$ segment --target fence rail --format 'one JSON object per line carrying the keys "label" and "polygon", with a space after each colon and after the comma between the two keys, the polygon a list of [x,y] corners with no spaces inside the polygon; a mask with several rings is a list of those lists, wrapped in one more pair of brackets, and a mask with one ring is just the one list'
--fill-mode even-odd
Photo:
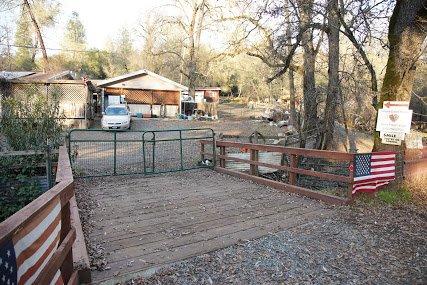
{"label": "fence rail", "polygon": [[77,233],[71,224],[70,213],[70,200],[74,195],[74,183],[67,151],[65,147],[61,147],[59,151],[58,166],[56,180],[57,184],[19,211],[0,224],[0,245],[11,240],[15,236],[41,219],[47,210],[56,203],[60,205],[60,230],[59,245],[36,278],[33,284],[49,284],[53,279],[55,275],[60,270],[64,284],[77,284],[78,280],[77,271],[74,271],[73,266],[72,247]]}
{"label": "fence rail", "polygon": [[[217,164],[215,169],[220,172],[251,180],[271,187],[285,190],[289,192],[293,192],[334,204],[344,204],[349,203],[352,199],[352,190],[353,172],[348,170],[348,166],[353,165],[354,158],[354,154],[332,151],[312,150],[279,146],[243,143],[218,140],[215,147],[219,149],[219,154],[216,156]],[[302,176],[326,181],[330,181],[334,183],[341,182],[346,185],[342,187],[343,195],[339,196],[320,191],[312,190],[302,184],[307,183],[297,177]],[[342,174],[324,172],[311,168],[307,169],[306,165],[304,165],[304,159],[323,159],[325,162],[332,161],[342,164],[334,165],[329,162],[327,169],[329,170],[334,167],[341,168],[341,172],[346,172]],[[275,171],[287,172],[287,181],[269,179],[260,174],[260,166]],[[280,155],[282,159],[278,163],[272,159],[265,161],[260,161],[260,153],[275,153]],[[237,171],[226,166],[229,162],[234,162],[249,165],[248,171]],[[203,151],[206,145],[212,144],[212,141],[201,140],[201,155],[203,160],[205,157],[214,158],[212,154]],[[235,156],[239,154],[243,152],[249,152],[249,159]],[[238,150],[233,152],[231,149]]]}

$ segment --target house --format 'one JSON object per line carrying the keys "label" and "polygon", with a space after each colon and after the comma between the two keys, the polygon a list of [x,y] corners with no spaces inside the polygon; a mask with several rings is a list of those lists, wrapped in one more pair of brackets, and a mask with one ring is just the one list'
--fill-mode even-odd
{"label": "house", "polygon": [[187,87],[148,70],[143,69],[134,72],[97,82],[97,87],[102,89],[101,104],[103,110],[109,105],[122,103],[126,102],[133,114],[141,114],[145,117],[174,117],[180,113],[181,92],[188,90]]}
{"label": "house", "polygon": [[25,98],[26,94],[31,93],[35,93],[41,96],[51,96],[54,92],[60,94],[60,111],[64,117],[63,122],[67,127],[81,128],[85,128],[89,126],[94,114],[92,106],[91,92],[90,90],[92,86],[90,81],[80,80],[75,80],[72,71],[66,71],[46,73],[31,71],[0,71],[0,92],[4,97],[12,96],[16,98]]}

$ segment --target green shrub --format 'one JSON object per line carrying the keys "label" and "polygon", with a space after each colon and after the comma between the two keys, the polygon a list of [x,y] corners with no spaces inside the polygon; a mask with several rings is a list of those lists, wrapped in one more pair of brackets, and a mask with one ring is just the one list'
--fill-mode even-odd
{"label": "green shrub", "polygon": [[[41,187],[36,181],[29,179],[29,177],[20,177],[19,184],[15,186],[9,187],[3,190],[0,197],[0,222],[4,220],[31,202],[43,193]],[[8,185],[7,181],[5,184]]]}
{"label": "green shrub", "polygon": [[60,93],[54,90],[48,96],[38,93],[37,89],[29,85],[22,94],[11,97],[3,98],[2,103],[3,111],[3,117],[1,121],[0,130],[7,139],[10,146],[15,150],[32,150],[43,149],[48,141],[55,147],[61,143],[63,127],[61,123],[63,116],[60,111]]}
{"label": "green shrub", "polygon": [[38,174],[37,172],[36,163],[39,158],[35,157],[2,157],[0,160],[0,222],[4,220],[28,204],[40,195],[42,194],[42,190],[38,182],[30,177]]}
{"label": "green shrub", "polygon": [[[45,155],[32,155],[30,156],[0,156],[0,222],[13,214],[42,194],[43,190],[40,185],[38,179],[34,178],[36,176],[46,176],[46,170],[44,166],[45,162]],[[57,156],[53,156],[52,160],[57,160]]]}

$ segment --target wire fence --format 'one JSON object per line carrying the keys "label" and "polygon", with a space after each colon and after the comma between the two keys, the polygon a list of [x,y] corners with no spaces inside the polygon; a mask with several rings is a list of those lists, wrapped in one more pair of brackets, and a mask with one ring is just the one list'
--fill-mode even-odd
{"label": "wire fence", "polygon": [[212,129],[190,129],[143,131],[127,131],[123,132],[117,131],[74,129],[68,133],[68,148],[75,177],[83,177],[130,174],[153,174],[186,170],[213,166],[202,161],[200,154],[200,139],[214,140],[214,133]]}

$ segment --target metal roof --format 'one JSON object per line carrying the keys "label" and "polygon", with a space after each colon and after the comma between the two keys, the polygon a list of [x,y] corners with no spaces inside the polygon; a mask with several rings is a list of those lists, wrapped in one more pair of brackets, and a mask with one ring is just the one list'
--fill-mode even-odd
{"label": "metal roof", "polygon": [[16,79],[30,75],[34,74],[37,72],[29,71],[0,71],[0,79],[11,80]]}
{"label": "metal roof", "polygon": [[[118,88],[141,89],[147,89],[170,90],[174,90],[181,91],[188,90],[188,87],[185,86],[169,79],[160,75],[145,69],[142,69],[137,71],[126,74],[105,80],[99,83],[97,87],[114,87]],[[134,79],[143,78],[144,76],[148,76],[163,84],[149,84],[143,82],[131,84],[127,84],[124,82],[129,82]],[[119,83],[122,83],[122,85],[118,86]]]}
{"label": "metal roof", "polygon": [[73,72],[67,70],[65,71],[45,73],[44,72],[26,71],[0,71],[0,78],[7,80],[15,80],[33,82],[47,82],[55,80],[65,79],[74,80]]}
{"label": "metal roof", "polygon": [[221,88],[219,87],[196,87],[195,90],[198,91],[206,90],[207,91],[211,90],[212,91],[221,91]]}

